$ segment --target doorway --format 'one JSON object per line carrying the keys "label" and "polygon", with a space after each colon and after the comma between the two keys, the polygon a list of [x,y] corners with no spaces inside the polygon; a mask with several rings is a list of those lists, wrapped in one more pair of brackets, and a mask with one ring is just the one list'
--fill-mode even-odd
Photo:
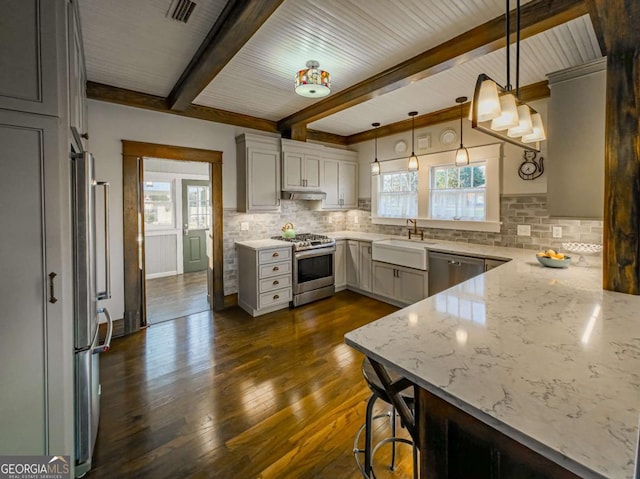
{"label": "doorway", "polygon": [[147,324],[153,324],[204,311],[210,309],[207,293],[207,270],[211,247],[209,234],[211,223],[211,213],[209,165],[205,163],[190,162],[144,157],[143,162],[144,186],[144,255],[146,288],[145,305]]}
{"label": "doorway", "polygon": [[[186,230],[182,218],[174,225],[183,240],[186,232],[188,237],[190,220],[194,231],[204,230],[204,242],[200,232],[200,245],[196,239],[192,241],[197,250],[189,251],[189,258],[196,258],[199,254],[200,266],[203,259],[206,266],[205,273],[199,272],[206,280],[206,298],[207,309],[221,310],[224,305],[223,279],[222,202],[222,152],[216,151],[129,141],[123,139],[123,213],[125,306],[124,321],[124,333],[129,334],[138,330],[148,324],[147,309],[147,265],[145,259],[150,235],[144,234],[150,229],[145,214],[145,163],[157,159],[176,160],[180,162],[195,162],[207,164],[209,180],[198,178],[205,183],[192,185],[191,191],[194,196],[193,207],[187,207]],[[177,268],[184,273],[184,250],[180,250],[181,260]],[[191,284],[183,284],[186,290],[193,291]],[[187,197],[186,203],[190,204],[191,198]],[[206,253],[201,252],[204,243]],[[193,215],[192,220],[188,219],[189,215]],[[182,190],[179,197],[182,201]],[[165,191],[169,186],[164,185]]]}

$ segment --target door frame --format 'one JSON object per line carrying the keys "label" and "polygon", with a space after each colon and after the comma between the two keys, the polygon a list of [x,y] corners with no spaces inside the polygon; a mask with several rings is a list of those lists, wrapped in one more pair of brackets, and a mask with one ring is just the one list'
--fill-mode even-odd
{"label": "door frame", "polygon": [[146,287],[144,253],[144,206],[143,187],[144,181],[143,158],[148,157],[184,161],[209,162],[212,218],[211,232],[212,238],[212,251],[208,267],[208,294],[211,307],[215,312],[224,308],[223,261],[223,220],[222,197],[222,152],[218,151],[125,140],[122,140],[123,172],[123,212],[124,280],[124,334],[130,334],[147,325],[145,304],[146,298]]}

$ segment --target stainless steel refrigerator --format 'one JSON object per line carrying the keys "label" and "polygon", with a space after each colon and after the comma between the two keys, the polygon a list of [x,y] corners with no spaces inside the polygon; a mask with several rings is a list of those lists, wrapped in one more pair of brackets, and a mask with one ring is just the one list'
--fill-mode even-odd
{"label": "stainless steel refrigerator", "polygon": [[[100,412],[99,354],[109,350],[113,329],[113,324],[107,309],[98,305],[98,301],[110,298],[109,218],[109,183],[94,181],[94,160],[89,152],[71,153],[72,163],[73,220],[74,236],[74,305],[75,405],[75,473],[77,478],[83,475],[91,468],[91,462],[97,434]],[[96,188],[102,188],[104,196],[104,241],[105,269],[104,291],[97,292],[96,263]],[[107,331],[104,343],[99,343],[99,315],[104,315],[107,320]]]}

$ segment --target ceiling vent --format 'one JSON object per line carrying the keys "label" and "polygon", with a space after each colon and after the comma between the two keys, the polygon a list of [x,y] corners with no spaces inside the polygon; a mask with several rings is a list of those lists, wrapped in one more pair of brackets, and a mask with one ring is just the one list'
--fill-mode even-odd
{"label": "ceiling vent", "polygon": [[196,3],[190,0],[172,0],[167,13],[167,17],[172,19],[186,24],[188,21],[193,11],[196,6]]}

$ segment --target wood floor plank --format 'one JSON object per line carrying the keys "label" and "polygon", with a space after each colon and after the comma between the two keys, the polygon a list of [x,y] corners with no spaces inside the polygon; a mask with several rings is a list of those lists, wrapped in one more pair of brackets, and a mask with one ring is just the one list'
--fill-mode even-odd
{"label": "wood floor plank", "polygon": [[[253,318],[237,307],[215,314],[209,311],[154,325],[134,335],[113,340],[111,352],[101,356],[102,414],[91,479],[130,478],[182,478],[249,479],[253,478],[332,479],[355,479],[361,477],[353,458],[353,439],[364,418],[366,402],[370,394],[360,371],[362,356],[342,342],[346,332],[393,312],[397,308],[345,290],[326,300]],[[399,466],[393,473],[386,469],[391,450],[386,446],[376,456],[376,474],[379,479],[411,477],[411,447],[398,446]],[[389,433],[388,420],[381,419],[375,423],[374,437],[380,438]],[[387,411],[387,406],[379,401],[377,413]]]}

